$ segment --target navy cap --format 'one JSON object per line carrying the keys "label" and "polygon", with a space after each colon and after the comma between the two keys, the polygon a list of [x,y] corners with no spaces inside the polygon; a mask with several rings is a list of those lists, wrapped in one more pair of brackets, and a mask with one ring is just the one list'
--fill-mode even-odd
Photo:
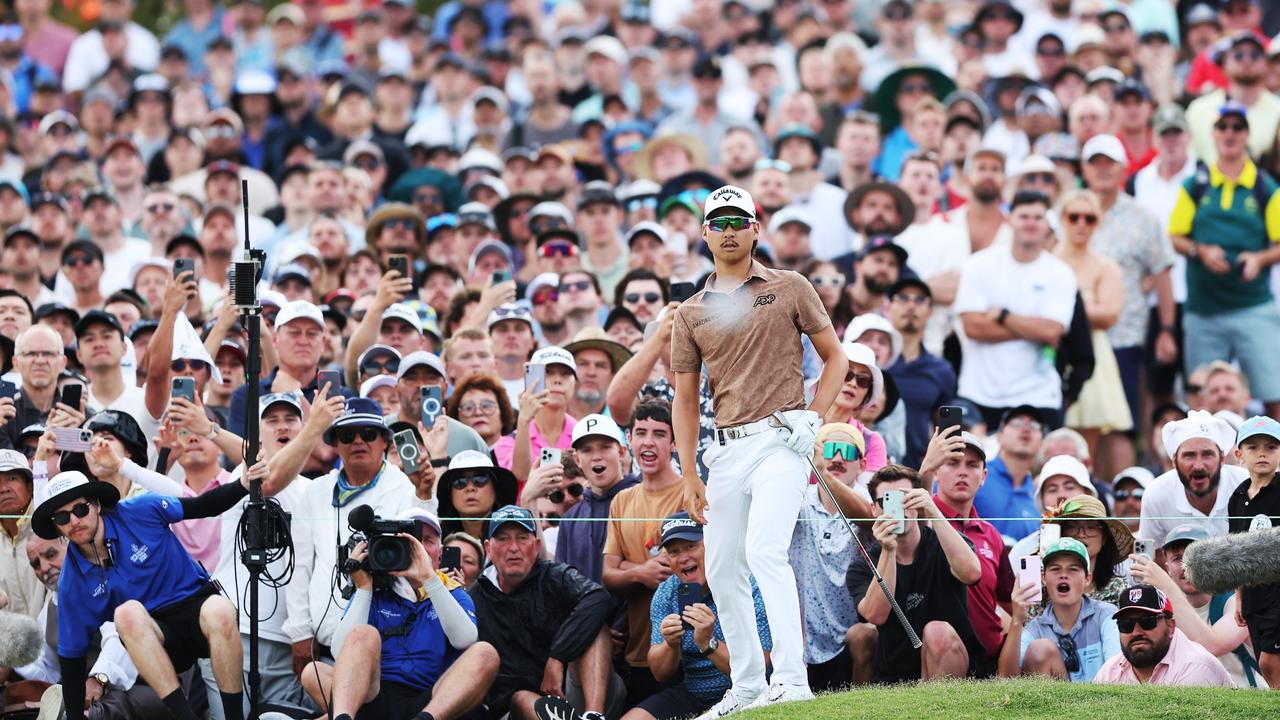
{"label": "navy cap", "polygon": [[491,538],[504,524],[513,523],[532,533],[536,533],[536,527],[532,513],[527,509],[514,505],[507,505],[493,512],[489,520],[487,537]]}
{"label": "navy cap", "polygon": [[661,527],[661,539],[660,544],[665,547],[669,542],[676,540],[684,540],[692,542],[702,541],[704,537],[703,526],[694,521],[684,510],[666,517]]}
{"label": "navy cap", "polygon": [[114,314],[106,312],[102,310],[90,310],[83,315],[75,325],[75,335],[77,339],[87,332],[88,328],[97,324],[106,324],[118,331],[123,338],[125,334],[124,330],[119,320]]}
{"label": "navy cap", "polygon": [[876,235],[867,239],[859,258],[865,258],[874,252],[882,250],[887,250],[893,253],[897,259],[900,268],[906,266],[907,263],[908,253],[906,249],[896,243],[893,236],[889,235]]}

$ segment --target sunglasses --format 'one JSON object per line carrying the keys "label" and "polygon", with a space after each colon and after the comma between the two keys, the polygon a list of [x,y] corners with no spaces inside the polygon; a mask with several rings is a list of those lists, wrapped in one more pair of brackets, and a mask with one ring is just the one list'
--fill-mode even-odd
{"label": "sunglasses", "polygon": [[833,441],[829,441],[823,443],[823,457],[828,460],[832,459],[838,455],[846,461],[853,461],[861,458],[861,453],[856,445],[847,442]]}
{"label": "sunglasses", "polygon": [[566,492],[571,496],[575,498],[581,497],[584,489],[582,484],[578,483],[571,483],[563,489],[556,489],[549,493],[547,497],[553,503],[558,504],[564,502],[566,497]]}
{"label": "sunglasses", "polygon": [[413,194],[413,203],[420,205],[437,205],[442,203],[442,196],[437,193],[421,192]]}
{"label": "sunglasses", "polygon": [[658,303],[661,299],[661,294],[656,292],[647,292],[645,293],[628,293],[623,296],[624,302],[634,304],[642,300],[647,303]]}
{"label": "sunglasses", "polygon": [[52,519],[55,525],[60,526],[64,526],[70,523],[73,514],[77,518],[85,518],[89,513],[91,506],[87,501],[83,501],[76,504],[68,511],[60,511],[53,514]]}
{"label": "sunglasses", "polygon": [[635,142],[636,143],[631,143],[614,148],[615,153],[618,155],[630,154],[638,152],[643,148],[643,143]]}
{"label": "sunglasses", "polygon": [[1232,57],[1236,62],[1255,61],[1262,59],[1264,56],[1262,52],[1255,49],[1250,51],[1240,50],[1235,51],[1232,53]]}
{"label": "sunglasses", "polygon": [[226,125],[216,125],[205,130],[204,134],[207,139],[231,139],[236,138],[240,135],[233,127]]}
{"label": "sunglasses", "polygon": [[578,253],[577,247],[573,244],[566,241],[550,241],[538,249],[540,256],[544,258],[563,257],[575,257]]}
{"label": "sunglasses", "polygon": [[383,229],[398,229],[413,230],[416,224],[414,221],[408,218],[397,218],[387,220],[382,224]]}
{"label": "sunglasses", "polygon": [[558,289],[561,292],[584,292],[592,288],[592,284],[590,280],[582,280],[574,282],[561,283]]}
{"label": "sunglasses", "polygon": [[63,259],[63,265],[73,268],[82,265],[87,266],[91,265],[95,262],[95,258],[82,254],[72,254]]}
{"label": "sunglasses", "polygon": [[625,208],[627,212],[636,212],[642,209],[656,209],[657,205],[657,197],[645,197],[643,198],[638,198],[627,201]]}
{"label": "sunglasses", "polygon": [[546,217],[544,216],[540,219],[535,219],[531,220],[529,226],[531,232],[536,236],[548,231],[568,227],[565,223],[558,218]]}
{"label": "sunglasses", "polygon": [[845,282],[843,276],[817,276],[810,278],[811,284],[816,288],[828,287],[839,288],[843,286]]}
{"label": "sunglasses", "polygon": [[341,428],[335,431],[334,436],[335,440],[341,444],[352,444],[357,436],[366,443],[370,443],[383,434],[379,428],[368,426],[352,428]]}
{"label": "sunglasses", "polygon": [[1239,133],[1248,131],[1248,125],[1244,123],[1223,123],[1221,122],[1214,125],[1214,129],[1221,132],[1228,132]]}
{"label": "sunglasses", "polygon": [[704,222],[710,230],[714,232],[723,232],[730,228],[737,230],[744,230],[752,224],[752,220],[744,216],[725,216],[711,219]]}
{"label": "sunglasses", "polygon": [[458,408],[461,415],[490,414],[498,409],[498,404],[490,399],[478,402],[468,402],[460,404]]}
{"label": "sunglasses", "polygon": [[1052,184],[1056,182],[1056,178],[1054,174],[1045,172],[1047,173],[1030,173],[1024,176],[1024,181],[1030,184]]}
{"label": "sunglasses", "polygon": [[193,372],[197,372],[208,368],[208,364],[201,360],[180,358],[171,361],[171,370],[174,372],[185,372],[189,370]]}
{"label": "sunglasses", "polygon": [[378,168],[383,164],[376,159],[367,156],[356,158],[352,164],[356,167],[368,171],[376,170]]}
{"label": "sunglasses", "polygon": [[1130,30],[1130,26],[1126,23],[1113,23],[1111,24],[1107,24],[1102,27],[1107,34],[1122,33]]}
{"label": "sunglasses", "polygon": [[1063,657],[1065,668],[1069,673],[1079,672],[1080,668],[1080,660],[1076,644],[1070,636],[1063,635],[1058,637],[1058,645]]}
{"label": "sunglasses", "polygon": [[384,360],[368,359],[360,367],[360,371],[365,374],[373,375],[380,374],[397,374],[399,369],[400,359],[391,357]]}
{"label": "sunglasses", "polygon": [[892,301],[907,304],[923,305],[928,305],[931,301],[928,296],[921,294],[898,293],[892,297]]}
{"label": "sunglasses", "polygon": [[873,380],[872,375],[857,373],[851,370],[845,375],[845,383],[854,382],[858,388],[869,389]]}
{"label": "sunglasses", "polygon": [[544,288],[535,293],[531,299],[532,305],[539,306],[558,301],[558,290],[551,288]]}
{"label": "sunglasses", "polygon": [[1077,224],[1083,221],[1086,225],[1091,226],[1095,225],[1098,221],[1098,215],[1087,213],[1066,213],[1067,220],[1072,224]]}
{"label": "sunglasses", "polygon": [[469,485],[473,485],[477,488],[482,488],[486,486],[491,482],[491,477],[487,474],[481,473],[472,475],[464,475],[453,478],[451,482],[451,486],[453,490],[463,490]]}
{"label": "sunglasses", "polygon": [[1164,615],[1148,615],[1140,619],[1129,619],[1115,618],[1116,625],[1120,633],[1125,634],[1129,634],[1133,632],[1136,626],[1146,631],[1151,631],[1156,628],[1160,620],[1164,619]]}
{"label": "sunglasses", "polygon": [[933,89],[932,85],[926,82],[908,82],[901,85],[899,89],[899,93],[922,94],[933,94]]}
{"label": "sunglasses", "polygon": [[163,203],[157,203],[149,205],[145,208],[148,213],[155,214],[168,213],[174,211],[177,206],[173,203],[169,203],[165,202]]}
{"label": "sunglasses", "polygon": [[1119,490],[1113,491],[1113,496],[1114,500],[1119,501],[1130,499],[1142,499],[1144,495],[1144,489],[1140,488],[1136,488],[1132,490]]}
{"label": "sunglasses", "polygon": [[1060,47],[1054,48],[1045,48],[1037,49],[1036,54],[1045,57],[1063,57],[1067,54],[1064,49]]}

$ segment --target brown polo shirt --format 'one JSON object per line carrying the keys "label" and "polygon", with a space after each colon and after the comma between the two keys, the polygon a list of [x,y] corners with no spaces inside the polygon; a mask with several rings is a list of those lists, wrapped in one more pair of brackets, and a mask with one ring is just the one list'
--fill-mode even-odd
{"label": "brown polo shirt", "polygon": [[812,336],[832,324],[815,290],[805,277],[795,272],[772,270],[753,260],[747,280],[730,294],[711,291],[715,275],[709,277],[707,287],[678,306],[672,334],[671,369],[676,372],[698,373],[705,362],[714,399],[717,427],[730,427],[759,420],[776,411],[804,408],[801,332]]}

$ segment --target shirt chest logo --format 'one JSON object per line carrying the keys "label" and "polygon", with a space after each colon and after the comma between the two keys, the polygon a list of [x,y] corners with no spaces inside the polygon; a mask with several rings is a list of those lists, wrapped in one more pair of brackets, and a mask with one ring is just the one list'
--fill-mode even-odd
{"label": "shirt chest logo", "polygon": [[149,549],[147,545],[131,544],[131,549],[130,560],[135,564],[142,564],[149,558]]}
{"label": "shirt chest logo", "polygon": [[106,592],[106,587],[105,583],[100,583],[93,589],[92,596],[96,598],[103,596]]}
{"label": "shirt chest logo", "polygon": [[983,542],[977,549],[979,555],[988,560],[995,561],[995,555],[992,549],[987,543]]}
{"label": "shirt chest logo", "polygon": [[756,296],[753,307],[760,307],[774,303],[776,300],[776,295],[772,294],[764,294]]}
{"label": "shirt chest logo", "polygon": [[904,604],[904,611],[910,611],[921,605],[925,601],[925,597],[922,593],[909,593]]}

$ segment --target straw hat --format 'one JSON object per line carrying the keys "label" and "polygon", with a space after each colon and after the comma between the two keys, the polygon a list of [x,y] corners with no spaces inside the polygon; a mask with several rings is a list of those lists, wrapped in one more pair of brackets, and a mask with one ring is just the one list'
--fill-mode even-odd
{"label": "straw hat", "polygon": [[1081,494],[1073,497],[1061,503],[1058,507],[1048,511],[1050,515],[1045,519],[1050,522],[1060,522],[1064,520],[1072,520],[1095,519],[1101,521],[1108,530],[1117,549],[1119,558],[1122,560],[1132,553],[1134,546],[1134,539],[1132,533],[1124,523],[1116,519],[1107,519],[1107,512],[1103,504],[1096,497]]}

